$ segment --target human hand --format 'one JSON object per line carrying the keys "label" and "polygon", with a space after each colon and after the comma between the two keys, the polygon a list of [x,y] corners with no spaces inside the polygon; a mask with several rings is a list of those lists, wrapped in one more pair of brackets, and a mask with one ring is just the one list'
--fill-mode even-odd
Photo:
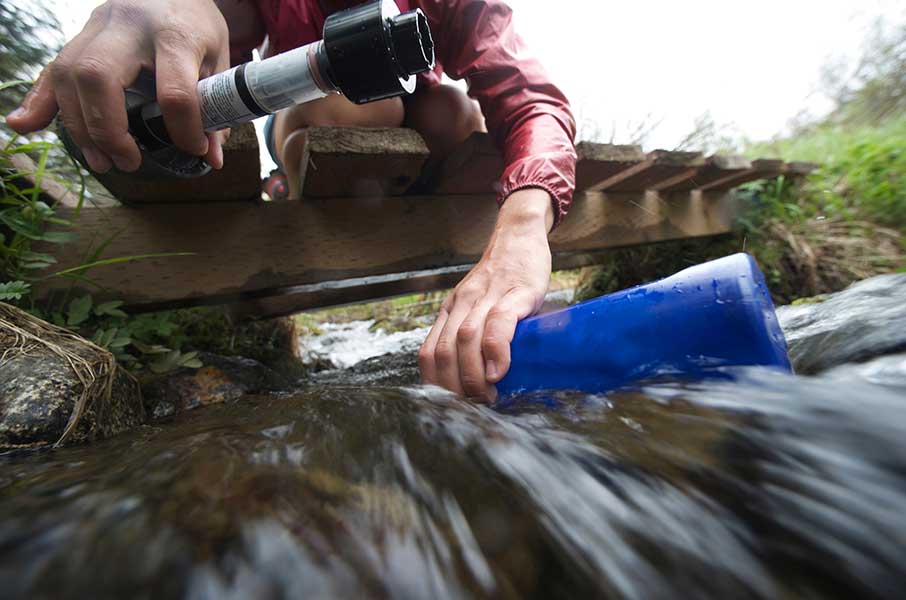
{"label": "human hand", "polygon": [[550,195],[542,189],[530,188],[513,192],[502,205],[492,237],[480,261],[445,300],[435,322],[419,352],[419,367],[423,382],[438,385],[459,394],[488,401],[496,398],[495,383],[503,378],[510,366],[510,346],[517,322],[537,311],[543,302],[549,283],[551,271],[551,256],[547,235],[553,223],[553,209]]}
{"label": "human hand", "polygon": [[228,134],[225,130],[207,135],[203,130],[196,86],[198,79],[229,68],[228,27],[213,0],[109,0],[94,11],[84,28],[42,72],[20,107],[7,116],[8,126],[23,134],[41,129],[50,124],[59,110],[62,122],[94,171],[105,172],[114,166],[123,171],[135,171],[141,164],[140,152],[128,129],[124,90],[134,82],[143,67],[156,72],[157,97],[168,132],[175,145],[185,152],[203,157],[217,169],[223,165],[222,145]]}

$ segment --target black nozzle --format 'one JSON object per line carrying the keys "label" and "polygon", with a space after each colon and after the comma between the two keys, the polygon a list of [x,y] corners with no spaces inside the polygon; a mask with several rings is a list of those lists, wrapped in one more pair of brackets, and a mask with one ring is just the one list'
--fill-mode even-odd
{"label": "black nozzle", "polygon": [[434,50],[433,41],[426,16],[419,8],[396,16],[390,22],[390,35],[394,51],[403,76],[414,75],[431,70],[434,66]]}
{"label": "black nozzle", "polygon": [[324,25],[323,48],[326,55],[327,77],[348,99],[359,104],[412,93],[415,87],[415,75],[434,67],[434,48],[427,19],[419,8],[401,15],[393,0],[374,0],[363,5],[330,15]]}

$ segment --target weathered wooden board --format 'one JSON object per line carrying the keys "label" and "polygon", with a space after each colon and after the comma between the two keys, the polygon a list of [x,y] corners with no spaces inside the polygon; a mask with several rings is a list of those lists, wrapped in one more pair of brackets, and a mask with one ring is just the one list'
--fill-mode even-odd
{"label": "weathered wooden board", "polygon": [[644,161],[646,157],[640,146],[600,144],[587,142],[580,142],[577,146],[578,163],[576,168],[577,192],[581,192],[595,188],[619,173]]}
{"label": "weathered wooden board", "polygon": [[224,148],[224,169],[213,171],[203,177],[190,179],[166,178],[143,179],[114,169],[104,174],[95,174],[99,182],[116,198],[125,204],[167,203],[228,202],[258,200],[261,196],[261,181],[259,149],[256,133],[251,122],[234,129]]}
{"label": "weathered wooden board", "polygon": [[794,178],[804,177],[810,174],[820,166],[814,163],[799,161],[794,161],[785,164],[783,170],[784,176]]}
{"label": "weathered wooden board", "polygon": [[[452,195],[427,197],[411,196],[351,198],[263,204],[241,203],[162,205],[147,205],[83,211],[78,221],[80,241],[54,249],[61,269],[76,265],[80,256],[87,255],[93,232],[121,231],[103,255],[109,257],[167,252],[192,252],[193,256],[178,256],[95,267],[88,275],[109,292],[92,291],[97,298],[119,298],[134,307],[207,303],[233,303],[249,293],[268,295],[290,286],[470,264],[479,257],[496,221],[497,207],[491,196]],[[550,236],[553,253],[574,253],[671,239],[711,235],[729,231],[733,216],[731,206],[721,195],[690,194],[665,198],[655,193],[612,194],[592,193],[578,196],[565,222]],[[69,285],[66,281],[50,280],[36,290],[40,298]]]}
{"label": "weathered wooden board", "polygon": [[[232,316],[243,319],[257,319],[283,316],[317,308],[360,302],[381,298],[453,288],[465,277],[473,265],[467,264],[458,266],[424,271],[400,273],[267,290],[256,293],[244,294],[240,300],[229,305],[227,309]],[[574,253],[560,252],[553,254],[553,270],[571,269],[600,264],[607,256],[607,249]]]}
{"label": "weathered wooden board", "polygon": [[504,166],[503,159],[488,134],[483,132],[475,132],[446,158],[438,163],[429,162],[422,176],[425,193],[449,195],[458,194],[474,195],[483,194],[497,194],[499,182]]}
{"label": "weathered wooden board", "polygon": [[420,135],[413,130],[404,129],[310,127],[304,132],[305,145],[302,157],[303,197],[310,198],[367,197],[376,198],[402,194],[416,182],[429,155],[428,149]]}
{"label": "weathered wooden board", "polygon": [[654,189],[664,192],[685,192],[695,189],[700,189],[709,184],[732,175],[737,175],[752,168],[751,162],[743,156],[723,156],[717,155],[708,158],[705,165],[658,184]]}
{"label": "weathered wooden board", "polygon": [[608,179],[596,185],[592,189],[608,192],[634,192],[654,189],[658,184],[681,175],[691,174],[698,168],[704,165],[704,159],[701,153],[695,152],[676,152],[661,150],[655,150],[647,155],[645,160],[613,175]]}
{"label": "weathered wooden board", "polygon": [[701,187],[702,191],[712,191],[727,190],[751,181],[762,179],[766,179],[775,178],[782,174],[784,169],[784,161],[776,159],[761,159],[752,161],[751,168],[740,172],[733,173],[717,179]]}

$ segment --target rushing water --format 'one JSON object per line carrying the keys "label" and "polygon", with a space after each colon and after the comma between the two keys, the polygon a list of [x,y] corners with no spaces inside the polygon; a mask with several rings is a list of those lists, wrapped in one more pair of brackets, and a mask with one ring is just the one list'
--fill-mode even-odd
{"label": "rushing water", "polygon": [[696,385],[660,384],[606,396],[562,395],[553,410],[528,398],[503,410],[471,405],[433,388],[320,386],[285,397],[256,397],[195,412],[174,424],[163,424],[85,448],[6,454],[0,461],[0,589],[4,598],[188,597],[192,598],[381,597],[731,597],[898,596],[906,576],[906,520],[902,517],[906,478],[906,406],[900,393],[869,383],[795,377],[757,370],[745,372],[739,382]]}

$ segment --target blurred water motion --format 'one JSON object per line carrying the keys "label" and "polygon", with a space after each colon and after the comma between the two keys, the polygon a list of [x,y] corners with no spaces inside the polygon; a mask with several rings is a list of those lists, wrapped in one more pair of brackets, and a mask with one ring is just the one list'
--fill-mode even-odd
{"label": "blurred water motion", "polygon": [[797,377],[756,370],[742,373],[740,381],[691,386],[663,383],[607,396],[564,395],[524,400],[503,410],[471,405],[433,388],[319,385],[287,397],[257,397],[196,412],[176,423],[152,427],[90,447],[3,455],[0,470],[0,587],[5,598],[166,597],[217,598],[664,597],[897,596],[906,575],[906,525],[901,508],[906,486],[906,405],[892,389],[857,381]]}

